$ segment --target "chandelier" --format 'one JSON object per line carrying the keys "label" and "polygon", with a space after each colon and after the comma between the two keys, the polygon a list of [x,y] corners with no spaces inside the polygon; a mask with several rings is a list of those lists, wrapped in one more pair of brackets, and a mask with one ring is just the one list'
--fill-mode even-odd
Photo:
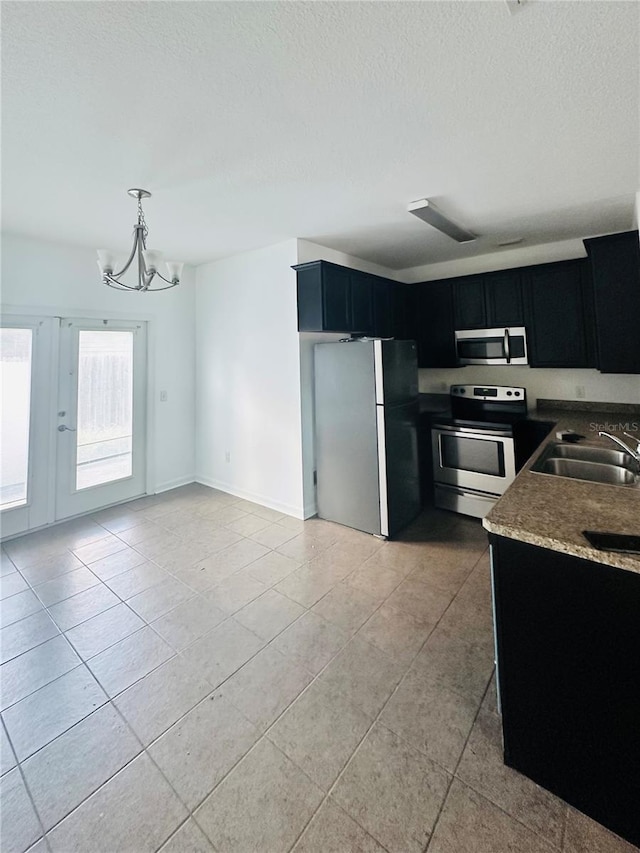
{"label": "chandelier", "polygon": [[[138,218],[134,228],[134,241],[130,256],[120,271],[114,272],[116,263],[114,253],[104,249],[98,249],[98,263],[103,283],[117,290],[142,291],[158,291],[171,288],[179,284],[183,263],[170,261],[166,261],[168,279],[157,270],[162,258],[161,252],[145,248],[148,232],[142,207],[142,199],[151,197],[151,193],[144,189],[132,188],[127,191],[130,196],[137,199]],[[121,279],[137,256],[138,268],[137,284],[126,284]]]}

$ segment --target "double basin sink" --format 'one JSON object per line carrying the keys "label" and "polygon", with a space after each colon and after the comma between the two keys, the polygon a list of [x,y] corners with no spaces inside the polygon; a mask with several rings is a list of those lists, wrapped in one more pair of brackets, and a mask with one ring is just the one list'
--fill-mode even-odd
{"label": "double basin sink", "polygon": [[561,443],[550,443],[531,468],[532,472],[541,473],[612,485],[631,486],[640,485],[640,478],[638,474],[638,465],[631,455],[617,450],[598,446]]}

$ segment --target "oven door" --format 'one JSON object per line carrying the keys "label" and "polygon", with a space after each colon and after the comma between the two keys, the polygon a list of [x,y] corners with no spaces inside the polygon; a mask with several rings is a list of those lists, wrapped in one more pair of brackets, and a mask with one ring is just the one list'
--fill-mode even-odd
{"label": "oven door", "polygon": [[513,437],[503,432],[473,428],[450,427],[441,425],[432,427],[432,449],[434,482],[446,484],[497,495],[502,495],[515,477],[515,454]]}
{"label": "oven door", "polygon": [[497,328],[478,330],[459,330],[455,332],[456,354],[458,364],[462,365],[473,364],[518,365],[528,365],[526,334],[525,327],[512,327],[510,328]]}

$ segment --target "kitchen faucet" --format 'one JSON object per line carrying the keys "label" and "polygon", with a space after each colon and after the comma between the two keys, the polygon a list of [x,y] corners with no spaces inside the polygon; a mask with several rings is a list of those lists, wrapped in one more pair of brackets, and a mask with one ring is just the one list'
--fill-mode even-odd
{"label": "kitchen faucet", "polygon": [[625,431],[623,434],[637,443],[636,449],[634,450],[624,441],[616,436],[604,431],[598,431],[599,436],[607,437],[618,445],[627,453],[632,456],[632,457],[638,466],[640,472],[640,442],[637,437],[631,435]]}

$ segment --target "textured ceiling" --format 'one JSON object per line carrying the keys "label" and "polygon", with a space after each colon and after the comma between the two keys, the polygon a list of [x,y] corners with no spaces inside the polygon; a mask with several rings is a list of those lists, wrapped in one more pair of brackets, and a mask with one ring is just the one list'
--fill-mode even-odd
{"label": "textured ceiling", "polygon": [[[179,259],[197,263],[300,236],[395,269],[494,251],[497,241],[521,236],[533,244],[631,228],[634,195],[639,187],[639,4],[632,2],[528,2],[511,15],[504,1],[476,2],[17,2],[2,2],[3,229],[74,244],[127,249],[136,206],[124,191],[134,185],[154,192],[145,207],[152,244]],[[406,213],[407,203],[422,196],[437,199],[445,212],[483,237],[461,247]]]}

